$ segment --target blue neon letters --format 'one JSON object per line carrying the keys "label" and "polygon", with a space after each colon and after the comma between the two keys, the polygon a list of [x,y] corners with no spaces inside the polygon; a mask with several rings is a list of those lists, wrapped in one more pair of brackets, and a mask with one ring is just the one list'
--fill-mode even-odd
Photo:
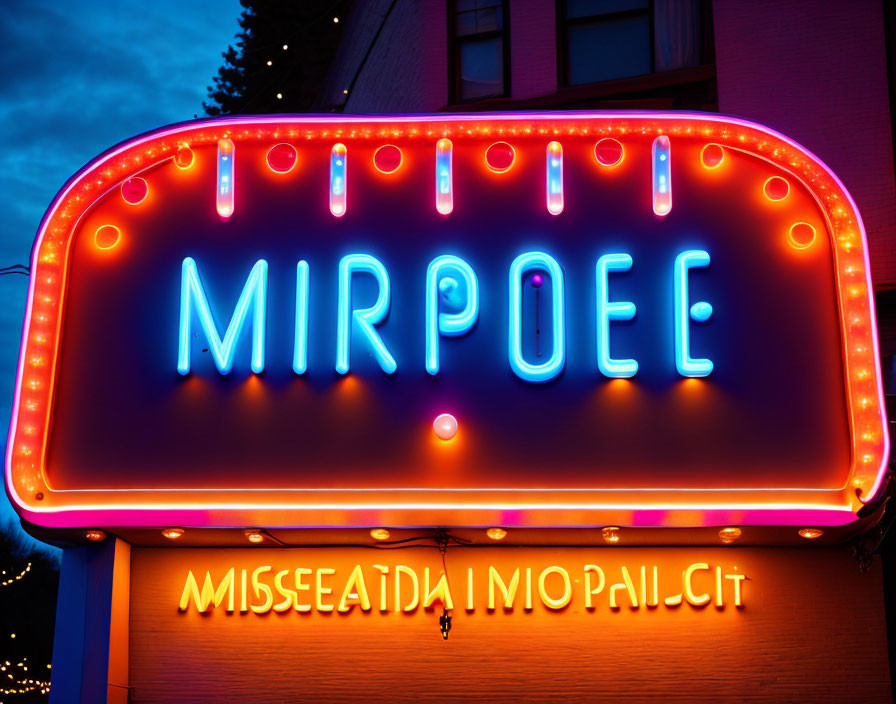
{"label": "blue neon letters", "polygon": [[221,374],[228,374],[232,369],[237,341],[251,306],[253,310],[251,370],[256,373],[263,372],[265,353],[265,329],[267,270],[267,262],[261,259],[254,265],[239,298],[223,339],[219,336],[205,291],[203,287],[195,261],[187,256],[182,265],[180,310],[178,372],[183,375],[189,374],[191,366],[191,334],[192,312],[194,307],[209,344],[209,348],[216,366]]}
{"label": "blue neon letters", "polygon": [[[565,289],[564,271],[552,255],[534,250],[517,256],[509,267],[507,349],[509,367],[520,380],[533,384],[551,382],[563,373],[567,357]],[[228,374],[233,367],[236,349],[248,316],[252,315],[251,368],[256,374],[264,371],[268,265],[259,259],[250,270],[222,339],[195,261],[188,256],[182,262],[177,372],[186,376],[191,370],[192,322],[198,318],[214,362],[220,374]],[[390,314],[391,286],[389,274],[383,263],[369,254],[355,253],[344,256],[338,264],[338,292],[336,304],[336,372],[346,375],[351,369],[352,336],[365,345],[386,374],[395,374],[398,364],[377,329]],[[473,332],[480,315],[479,281],[475,270],[466,260],[447,254],[434,257],[427,267],[425,280],[424,369],[432,376],[440,373],[440,338],[461,336]],[[706,377],[715,368],[711,359],[691,357],[691,324],[709,321],[714,311],[707,301],[690,302],[689,270],[709,267],[710,255],[704,250],[685,250],[676,256],[672,269],[672,311],[675,371],[683,377]],[[609,253],[597,258],[593,292],[597,370],[607,378],[628,378],[638,374],[639,365],[636,359],[612,358],[610,340],[611,322],[634,320],[637,309],[633,301],[610,301],[609,275],[629,273],[634,263],[628,253]],[[310,264],[302,259],[296,266],[293,371],[300,376],[308,371],[310,285]],[[543,343],[546,356],[526,354],[528,334],[538,335],[539,295],[549,299],[544,306],[550,311],[549,338]],[[352,281],[355,275],[372,276],[377,288],[376,302],[369,308],[353,308]],[[541,288],[545,278],[551,286]]]}
{"label": "blue neon letters", "polygon": [[695,359],[690,356],[690,319],[700,322],[708,320],[712,313],[712,306],[706,302],[700,302],[690,305],[689,298],[688,271],[693,268],[702,268],[710,265],[710,256],[705,250],[691,250],[680,253],[676,258],[674,268],[674,336],[675,360],[678,373],[686,377],[706,377],[713,371],[713,362],[708,359]]}
{"label": "blue neon letters", "polygon": [[[462,335],[470,331],[477,321],[479,313],[479,297],[477,276],[468,263],[458,257],[450,255],[444,255],[434,259],[427,268],[426,283],[426,371],[433,376],[439,372],[439,335],[452,336]],[[440,312],[440,298],[447,308],[459,309],[458,300],[463,302],[463,308],[456,312]],[[464,285],[462,294],[458,289],[458,282],[452,274],[459,275]]]}
{"label": "blue neon letters", "polygon": [[[337,352],[336,371],[342,375],[350,371],[351,331],[354,323],[358,332],[363,336],[381,367],[387,373],[392,374],[397,370],[397,364],[374,327],[383,321],[389,312],[391,294],[389,276],[383,264],[373,257],[365,254],[353,254],[343,257],[339,264],[337,337]],[[351,298],[351,283],[352,275],[357,272],[370,274],[376,279],[379,289],[377,300],[373,306],[365,309],[353,310]]]}
{"label": "blue neon letters", "polygon": [[293,369],[296,374],[304,374],[307,370],[308,325],[309,315],[309,264],[303,260],[297,263],[296,293],[295,333],[294,348]]}
{"label": "blue neon letters", "polygon": [[635,317],[637,307],[631,302],[609,302],[608,283],[609,272],[628,272],[632,266],[632,257],[627,254],[607,254],[599,257],[596,268],[597,312],[597,338],[598,366],[602,374],[608,377],[625,378],[634,376],[638,370],[638,362],[633,359],[612,359],[610,352],[610,321],[629,321]]}
{"label": "blue neon letters", "polygon": [[[510,366],[516,375],[523,380],[534,383],[542,383],[552,380],[562,372],[566,358],[565,335],[565,313],[563,273],[558,263],[550,255],[540,252],[530,252],[518,256],[511,265],[509,276],[509,290],[510,294],[508,344]],[[551,357],[545,362],[535,365],[523,357],[522,328],[522,276],[529,271],[546,271],[550,277],[552,290],[552,314]]]}

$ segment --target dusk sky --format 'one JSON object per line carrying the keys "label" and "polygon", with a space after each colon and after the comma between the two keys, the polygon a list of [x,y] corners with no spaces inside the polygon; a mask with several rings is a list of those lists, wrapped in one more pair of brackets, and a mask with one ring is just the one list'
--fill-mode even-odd
{"label": "dusk sky", "polygon": [[[163,125],[201,116],[206,90],[222,61],[221,54],[235,38],[241,8],[237,0],[204,0],[200,2],[161,0],[145,3],[105,0],[66,3],[50,0],[6,0],[0,25],[0,132],[3,136],[0,152],[0,190],[6,207],[0,211],[0,268],[16,264],[29,264],[30,249],[40,220],[49,203],[67,179],[93,157],[122,140]],[[25,275],[0,276],[0,424],[5,446],[27,286]],[[0,504],[0,520],[7,521],[14,516],[4,491]]]}

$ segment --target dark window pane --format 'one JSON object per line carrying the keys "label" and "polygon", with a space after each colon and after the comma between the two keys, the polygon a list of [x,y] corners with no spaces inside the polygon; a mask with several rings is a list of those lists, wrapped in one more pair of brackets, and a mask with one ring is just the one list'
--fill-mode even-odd
{"label": "dark window pane", "polygon": [[502,0],[457,0],[456,3],[455,8],[458,13],[471,10],[494,7],[501,7],[503,4]]}
{"label": "dark window pane", "polygon": [[699,0],[654,0],[655,68],[658,72],[699,65],[701,57],[701,9]]}
{"label": "dark window pane", "polygon": [[459,45],[458,49],[460,54],[460,96],[462,100],[469,100],[503,95],[504,91],[503,41],[499,38],[486,40],[465,42]]}
{"label": "dark window pane", "polygon": [[567,0],[566,7],[566,14],[567,18],[578,18],[636,9],[642,9],[646,10],[648,7],[648,0]]}
{"label": "dark window pane", "polygon": [[456,36],[464,36],[476,33],[476,21],[475,12],[467,12],[456,15]]}
{"label": "dark window pane", "polygon": [[502,23],[503,13],[500,8],[492,8],[457,14],[457,36],[463,36],[473,34],[502,30]]}
{"label": "dark window pane", "polygon": [[584,84],[651,73],[650,32],[650,22],[647,16],[624,19],[569,27],[569,81],[571,85]]}

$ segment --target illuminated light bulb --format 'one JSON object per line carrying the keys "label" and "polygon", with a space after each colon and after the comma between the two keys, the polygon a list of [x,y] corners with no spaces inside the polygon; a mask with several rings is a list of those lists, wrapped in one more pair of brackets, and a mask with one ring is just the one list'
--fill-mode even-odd
{"label": "illuminated light bulb", "polygon": [[375,540],[379,541],[383,541],[389,539],[390,535],[389,529],[381,528],[375,528],[370,530],[370,536]]}
{"label": "illuminated light bulb", "polygon": [[269,60],[266,62],[267,66],[272,66],[272,62],[273,61]]}
{"label": "illuminated light bulb", "polygon": [[816,238],[816,229],[811,225],[804,222],[797,222],[791,226],[787,236],[788,243],[795,249],[803,249],[807,248],[813,244]]}
{"label": "illuminated light bulb", "polygon": [[97,542],[105,540],[107,536],[105,532],[100,530],[89,530],[85,532],[85,537],[87,540]]}
{"label": "illuminated light bulb", "polygon": [[546,199],[548,212],[553,215],[558,215],[563,212],[564,204],[563,181],[563,162],[562,147],[558,141],[552,141],[547,145],[546,164]]}
{"label": "illuminated light bulb", "polygon": [[284,51],[288,49],[288,45],[286,44],[285,43],[282,47],[282,48]]}
{"label": "illuminated light bulb", "polygon": [[671,173],[671,147],[669,137],[662,135],[654,139],[652,146],[652,173],[653,195],[653,211],[658,216],[666,216],[671,212],[672,204]]}
{"label": "illuminated light bulb", "polygon": [[711,169],[717,168],[723,163],[725,151],[719,144],[711,143],[704,146],[701,151],[701,161],[704,168]]}
{"label": "illuminated light bulb", "polygon": [[496,173],[504,173],[510,170],[515,160],[515,150],[508,142],[499,141],[489,146],[485,153],[485,159],[487,167],[492,171]]}
{"label": "illuminated light bulb", "polygon": [[719,530],[718,536],[723,544],[730,544],[738,540],[742,534],[742,530],[737,527],[726,527]]}
{"label": "illuminated light bulb", "polygon": [[784,199],[789,195],[790,187],[789,182],[784,178],[777,176],[772,176],[765,181],[763,188],[764,196],[772,201],[780,201]]}
{"label": "illuminated light bulb", "polygon": [[297,150],[293,145],[286,143],[280,143],[271,147],[267,154],[266,159],[268,165],[271,170],[277,173],[287,173],[293,169],[297,162]]}
{"label": "illuminated light bulb", "polygon": [[107,250],[116,246],[120,240],[121,234],[120,229],[113,225],[102,225],[95,231],[94,240],[97,247],[102,250]]}
{"label": "illuminated light bulb", "polygon": [[260,543],[264,541],[264,535],[260,532],[256,530],[248,530],[244,532],[246,536],[249,541],[256,544]]}
{"label": "illuminated light bulb", "polygon": [[138,204],[144,200],[148,192],[148,187],[146,181],[139,177],[133,177],[124,182],[121,186],[121,194],[124,201],[132,205]]}
{"label": "illuminated light bulb", "polygon": [[450,440],[456,436],[458,429],[458,423],[456,419],[452,414],[444,413],[437,416],[433,423],[433,431],[438,438],[444,441]]}
{"label": "illuminated light bulb", "polygon": [[621,528],[614,526],[607,526],[602,529],[602,536],[605,542],[612,544],[617,544],[620,540]]}
{"label": "illuminated light bulb", "polygon": [[194,152],[187,146],[181,146],[176,152],[173,158],[175,165],[180,169],[188,169],[194,162]]}
{"label": "illuminated light bulb", "polygon": [[436,143],[436,210],[443,215],[449,215],[453,210],[453,145],[450,139],[442,138]]}
{"label": "illuminated light bulb", "polygon": [[217,187],[216,206],[218,214],[223,218],[229,218],[234,212],[234,165],[235,153],[234,144],[228,137],[218,141],[217,160]]}
{"label": "illuminated light bulb", "polygon": [[503,540],[507,536],[507,531],[499,527],[491,527],[486,532],[487,537],[492,540],[497,541]]}
{"label": "illuminated light bulb", "polygon": [[181,537],[184,533],[184,529],[180,528],[167,528],[162,531],[162,535],[166,538],[171,540],[175,540]]}
{"label": "illuminated light bulb", "polygon": [[387,144],[379,147],[375,152],[373,158],[373,162],[376,169],[382,173],[387,174],[393,173],[399,169],[402,164],[403,158],[401,150],[396,145]]}
{"label": "illuminated light bulb", "polygon": [[613,138],[603,138],[596,143],[594,149],[595,158],[600,165],[607,167],[612,167],[622,163],[624,152],[622,144],[617,140]]}
{"label": "illuminated light bulb", "polygon": [[346,185],[347,159],[347,150],[344,144],[336,143],[331,150],[330,169],[330,188],[329,203],[331,214],[337,217],[341,217],[345,214],[347,205]]}
{"label": "illuminated light bulb", "polygon": [[803,528],[798,531],[798,534],[803,538],[812,540],[817,538],[823,535],[824,530],[817,528]]}
{"label": "illuminated light bulb", "polygon": [[283,98],[283,97],[282,93],[277,93],[276,96],[277,99],[279,100]]}
{"label": "illuminated light bulb", "polygon": [[338,23],[339,22],[339,18],[338,17],[334,17],[333,20],[334,23]]}

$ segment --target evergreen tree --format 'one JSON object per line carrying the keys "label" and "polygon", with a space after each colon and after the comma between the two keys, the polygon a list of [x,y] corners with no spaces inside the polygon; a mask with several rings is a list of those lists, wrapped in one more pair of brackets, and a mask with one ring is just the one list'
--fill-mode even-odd
{"label": "evergreen tree", "polygon": [[241,30],[236,37],[236,46],[231,45],[222,55],[225,61],[208,90],[210,102],[202,104],[208,115],[256,114],[306,112],[315,108],[328,70],[335,54],[352,0],[240,0],[244,9],[239,19]]}

